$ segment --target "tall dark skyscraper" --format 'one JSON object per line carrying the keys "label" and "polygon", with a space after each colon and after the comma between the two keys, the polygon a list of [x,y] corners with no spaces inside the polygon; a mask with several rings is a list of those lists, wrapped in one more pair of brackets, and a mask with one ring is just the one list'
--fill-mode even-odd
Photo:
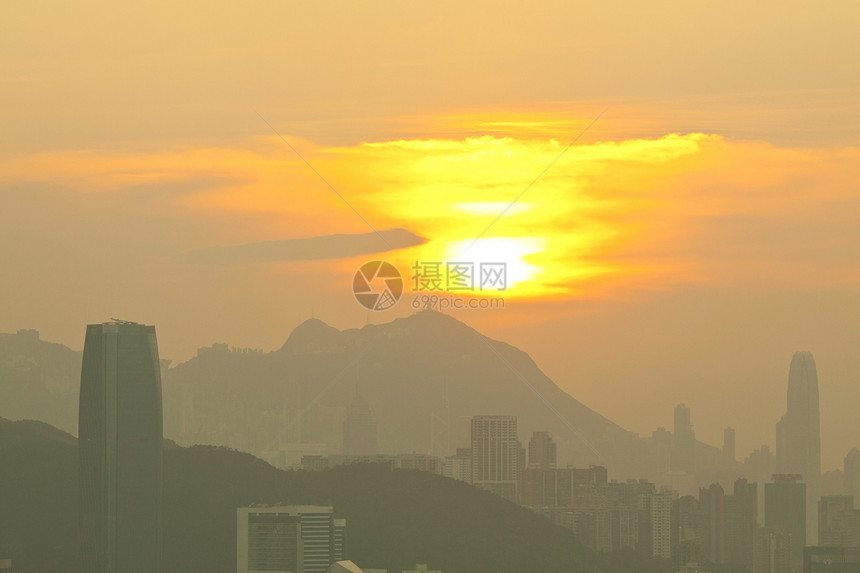
{"label": "tall dark skyscraper", "polygon": [[162,505],[162,408],[159,360],[154,326],[119,321],[87,326],[81,377],[79,423],[80,506],[84,569],[89,573],[159,573],[161,569],[162,547],[161,531]]}
{"label": "tall dark skyscraper", "polygon": [[808,540],[813,543],[817,535],[817,502],[820,490],[819,486],[821,474],[819,393],[817,372],[814,358],[810,352],[795,352],[790,365],[787,395],[787,412],[776,425],[776,456],[777,472],[784,474],[800,474],[807,485],[807,505]]}

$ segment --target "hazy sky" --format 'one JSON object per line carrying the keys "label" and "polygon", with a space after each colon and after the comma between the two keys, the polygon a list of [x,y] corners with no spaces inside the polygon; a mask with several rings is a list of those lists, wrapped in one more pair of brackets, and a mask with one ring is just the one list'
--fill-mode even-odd
{"label": "hazy sky", "polygon": [[[37,327],[45,338],[82,349],[84,324],[119,317],[157,325],[162,357],[183,361],[213,342],[274,350],[300,321],[313,315],[343,329],[411,313],[406,300],[390,311],[370,315],[354,301],[350,288],[353,272],[365,260],[385,257],[407,273],[412,262],[463,257],[463,249],[600,114],[588,132],[468,251],[477,260],[505,260],[513,280],[504,310],[460,312],[457,318],[526,350],[565,389],[596,410],[641,435],[671,422],[671,409],[680,401],[690,405],[697,436],[719,446],[724,425],[737,428],[739,457],[774,438],[774,425],[784,410],[789,361],[795,349],[814,352],[820,375],[824,469],[840,466],[846,451],[860,444],[856,407],[860,400],[860,45],[860,6],[855,2],[568,2],[300,3],[154,2],[136,6],[84,2],[3,3],[0,23],[0,332]],[[271,130],[261,115],[353,206],[349,207]],[[372,246],[375,230],[405,229]]]}

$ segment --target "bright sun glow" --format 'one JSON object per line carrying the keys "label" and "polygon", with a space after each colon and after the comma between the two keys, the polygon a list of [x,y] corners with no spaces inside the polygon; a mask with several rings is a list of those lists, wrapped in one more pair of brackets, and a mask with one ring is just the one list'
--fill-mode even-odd
{"label": "bright sun glow", "polygon": [[[661,166],[661,175],[671,172],[674,160],[698,154],[704,145],[720,140],[699,134],[671,135],[653,140],[641,139],[576,146],[563,155],[564,145],[555,139],[480,136],[454,140],[401,140],[368,144],[346,151],[352,157],[361,156],[362,162],[350,162],[341,179],[362,182],[357,190],[362,202],[355,206],[362,212],[376,212],[384,217],[386,227],[404,227],[428,239],[424,245],[385,254],[386,259],[407,270],[417,262],[474,262],[477,274],[480,263],[505,262],[508,275],[507,297],[533,298],[582,292],[583,284],[620,272],[621,263],[597,259],[594,253],[627,233],[631,225],[608,226],[603,220],[608,212],[619,212],[619,201],[629,206],[638,202],[629,189],[651,185],[655,165]],[[361,175],[370,172],[372,179]]]}
{"label": "bright sun glow", "polygon": [[543,269],[526,261],[527,257],[543,250],[545,242],[543,239],[529,238],[517,238],[497,237],[495,238],[483,238],[476,241],[460,241],[449,243],[443,251],[443,260],[455,262],[464,262],[474,265],[475,272],[479,275],[482,265],[490,265],[504,262],[506,274],[506,286],[514,295],[524,295],[527,288],[526,283],[538,280]]}

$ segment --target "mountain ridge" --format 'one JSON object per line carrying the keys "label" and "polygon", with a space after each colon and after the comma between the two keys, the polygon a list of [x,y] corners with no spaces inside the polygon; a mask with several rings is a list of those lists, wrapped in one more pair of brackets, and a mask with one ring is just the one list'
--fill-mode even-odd
{"label": "mountain ridge", "polygon": [[[180,426],[169,425],[181,443],[215,443],[257,453],[268,446],[260,440],[231,430],[240,424],[228,421],[238,415],[262,425],[269,419],[269,440],[285,431],[287,444],[322,443],[330,454],[339,452],[339,425],[345,415],[352,386],[359,386],[373,408],[380,426],[380,449],[385,453],[416,452],[448,455],[457,446],[468,446],[468,417],[484,414],[516,415],[520,419],[521,437],[526,444],[531,431],[548,429],[559,443],[561,458],[582,466],[594,463],[619,467],[627,466],[632,476],[643,445],[637,436],[579,402],[556,385],[525,352],[502,341],[492,340],[454,317],[435,311],[423,311],[388,322],[341,330],[313,318],[298,325],[278,350],[257,354],[227,351],[226,345],[201,350],[197,356],[170,369],[164,395],[175,405],[185,398],[184,406],[170,412],[169,417]],[[432,433],[442,426],[445,434],[434,442]],[[232,404],[230,408],[215,407],[212,402]],[[291,425],[302,429],[283,430]],[[328,425],[318,418],[328,417]]]}

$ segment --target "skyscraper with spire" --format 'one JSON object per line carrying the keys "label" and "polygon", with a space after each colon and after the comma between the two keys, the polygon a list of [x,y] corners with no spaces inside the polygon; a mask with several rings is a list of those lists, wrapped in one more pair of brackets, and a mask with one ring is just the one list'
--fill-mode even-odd
{"label": "skyscraper with spire", "polygon": [[817,534],[817,526],[815,520],[821,468],[820,422],[818,380],[815,362],[811,352],[799,351],[794,354],[790,365],[787,396],[787,410],[776,426],[776,456],[777,472],[781,474],[799,474],[806,483],[808,525],[810,540]]}

